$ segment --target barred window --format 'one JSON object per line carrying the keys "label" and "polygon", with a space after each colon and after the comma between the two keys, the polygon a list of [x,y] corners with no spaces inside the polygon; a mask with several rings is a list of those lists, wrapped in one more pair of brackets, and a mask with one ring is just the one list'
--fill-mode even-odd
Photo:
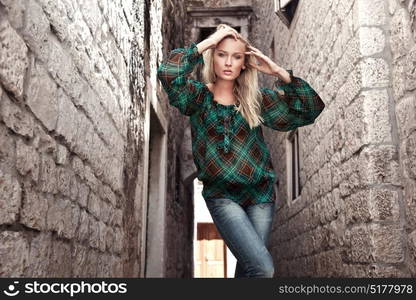
{"label": "barred window", "polygon": [[300,171],[299,148],[299,138],[298,129],[295,129],[288,134],[287,141],[286,146],[287,144],[286,154],[287,152],[287,166],[288,198],[287,198],[290,203],[298,199],[301,193],[302,188],[300,178]]}

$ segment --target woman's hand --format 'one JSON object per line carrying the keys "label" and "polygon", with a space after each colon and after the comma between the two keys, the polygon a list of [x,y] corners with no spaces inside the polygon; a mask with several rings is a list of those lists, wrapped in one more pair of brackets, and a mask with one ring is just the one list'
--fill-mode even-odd
{"label": "woman's hand", "polygon": [[230,36],[234,37],[237,42],[239,33],[234,29],[230,27],[226,26],[223,27],[219,28],[213,35],[209,37],[209,40],[211,40],[212,44],[210,48],[215,48],[218,43],[223,40],[226,36]]}
{"label": "woman's hand", "polygon": [[250,46],[247,47],[249,51],[245,52],[245,54],[254,56],[257,60],[259,64],[255,64],[248,62],[247,64],[262,72],[266,74],[277,76],[287,83],[290,82],[290,74],[284,69],[279,66],[275,63],[268,57],[261,52],[261,51],[254,47]]}
{"label": "woman's hand", "polygon": [[220,41],[225,37],[227,36],[231,36],[235,38],[235,40],[238,40],[238,37],[239,33],[234,29],[230,27],[223,27],[219,29],[213,34],[213,35],[197,44],[198,52],[201,53],[208,49],[213,48],[215,48]]}

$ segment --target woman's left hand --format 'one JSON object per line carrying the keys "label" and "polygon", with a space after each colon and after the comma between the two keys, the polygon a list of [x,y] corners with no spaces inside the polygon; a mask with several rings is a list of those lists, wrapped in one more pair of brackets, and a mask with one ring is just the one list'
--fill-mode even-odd
{"label": "woman's left hand", "polygon": [[247,47],[251,51],[245,52],[245,54],[250,55],[254,55],[254,56],[260,64],[255,64],[248,62],[247,64],[262,72],[266,74],[272,75],[280,77],[285,77],[283,76],[285,75],[281,73],[288,72],[282,68],[275,63],[268,57],[261,52],[261,51],[254,47],[250,46]]}

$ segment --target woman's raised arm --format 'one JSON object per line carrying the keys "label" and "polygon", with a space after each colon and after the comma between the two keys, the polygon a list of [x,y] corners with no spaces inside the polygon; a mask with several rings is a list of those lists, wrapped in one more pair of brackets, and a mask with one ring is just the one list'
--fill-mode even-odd
{"label": "woman's raised arm", "polygon": [[321,98],[309,84],[301,78],[293,76],[293,70],[286,70],[290,75],[291,83],[286,83],[280,79],[275,81],[275,89],[265,88],[260,88],[262,96],[262,116],[264,125],[275,130],[282,131],[288,131],[296,128],[314,123],[315,120],[323,110],[325,105]]}
{"label": "woman's raised arm", "polygon": [[203,97],[204,83],[190,79],[190,74],[197,64],[203,63],[203,56],[198,51],[197,44],[193,42],[188,48],[178,48],[171,51],[167,57],[158,68],[157,72],[157,76],[168,96],[169,103],[177,108],[183,114],[189,116],[195,113],[200,107],[203,101]]}

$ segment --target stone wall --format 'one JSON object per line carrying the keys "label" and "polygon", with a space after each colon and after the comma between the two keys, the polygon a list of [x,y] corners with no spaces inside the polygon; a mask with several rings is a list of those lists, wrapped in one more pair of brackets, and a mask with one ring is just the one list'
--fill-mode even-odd
{"label": "stone wall", "polygon": [[391,53],[390,69],[391,69],[390,95],[393,99],[391,109],[395,112],[395,116],[394,120],[397,124],[397,137],[395,140],[395,144],[399,152],[400,172],[403,188],[400,200],[402,204],[401,209],[405,212],[401,215],[401,219],[404,225],[403,239],[404,245],[404,262],[409,269],[412,277],[416,277],[416,67],[416,2],[413,0],[389,1],[387,6],[388,12],[387,18],[389,25],[389,49]]}
{"label": "stone wall", "polygon": [[143,1],[69,0],[0,0],[0,209],[0,276],[57,277],[93,277],[138,276],[140,256],[137,243],[140,224],[134,214],[139,211],[140,199],[132,183],[141,178],[140,145],[142,141],[143,95],[143,44],[137,44],[137,40],[143,39],[143,31],[137,24],[137,18],[143,18]]}
{"label": "stone wall", "polygon": [[[334,0],[330,1],[300,1],[292,25],[288,29],[273,13],[273,1],[252,1],[257,21],[253,23],[251,38],[255,45],[283,67],[294,71],[294,75],[305,79],[319,93],[327,107],[312,125],[299,128],[302,193],[299,199],[292,201],[287,200],[285,133],[277,133],[269,129],[265,131],[273,158],[273,164],[280,179],[276,220],[272,235],[272,249],[277,276],[391,277],[415,275],[415,216],[414,136],[415,118],[414,71],[415,1],[383,0],[374,1],[358,0]],[[262,85],[272,86],[273,78],[262,76]],[[275,54],[270,50],[274,38]]]}

